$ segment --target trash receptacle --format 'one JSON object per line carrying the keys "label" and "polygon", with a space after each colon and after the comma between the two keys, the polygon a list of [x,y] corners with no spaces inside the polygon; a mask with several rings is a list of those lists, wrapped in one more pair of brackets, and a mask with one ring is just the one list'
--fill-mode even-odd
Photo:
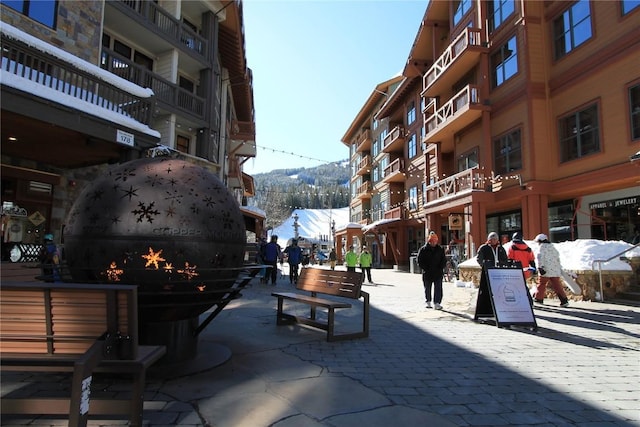
{"label": "trash receptacle", "polygon": [[410,273],[419,274],[421,273],[421,270],[418,264],[417,260],[417,256],[411,256],[410,259]]}

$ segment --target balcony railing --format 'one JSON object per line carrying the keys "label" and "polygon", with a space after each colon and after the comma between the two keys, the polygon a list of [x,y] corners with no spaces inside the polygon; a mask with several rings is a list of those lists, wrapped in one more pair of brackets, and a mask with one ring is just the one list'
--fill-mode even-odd
{"label": "balcony railing", "polygon": [[403,182],[405,179],[405,170],[404,159],[400,158],[390,163],[384,170],[384,175],[383,182],[387,183],[394,182]]}
{"label": "balcony railing", "polygon": [[361,198],[371,197],[372,186],[370,181],[366,181],[361,185],[357,188],[357,192],[356,197]]}
{"label": "balcony railing", "polygon": [[[14,39],[8,37],[3,33],[1,39],[1,67],[2,73],[14,75],[57,92],[130,118],[146,125],[150,123],[154,98],[139,96],[124,88],[124,83],[121,88],[115,83],[104,80],[97,74],[92,74],[81,68]],[[76,107],[82,109],[80,105]]]}
{"label": "balcony railing", "polygon": [[403,151],[404,147],[405,137],[405,130],[403,126],[398,125],[389,132],[385,137],[383,143],[383,147],[382,151],[386,153],[397,151]]}
{"label": "balcony railing", "polygon": [[230,137],[234,140],[245,141],[250,141],[255,142],[256,135],[255,126],[255,122],[243,121],[233,121],[231,129],[231,133]]}
{"label": "balcony railing", "polygon": [[481,29],[466,28],[461,34],[456,37],[434,64],[423,77],[423,88],[426,90],[447,70],[452,63],[471,47],[482,47]]}
{"label": "balcony railing", "polygon": [[371,148],[371,144],[372,140],[371,135],[371,131],[368,129],[364,129],[359,137],[357,141],[357,146],[356,151],[360,152],[369,151]]}
{"label": "balcony railing", "polygon": [[372,162],[371,160],[371,156],[367,155],[368,156],[363,157],[358,164],[357,171],[357,175],[365,175],[370,171]]}
{"label": "balcony railing", "polygon": [[384,214],[384,219],[394,219],[398,218],[402,219],[406,218],[404,217],[405,211],[404,206],[399,206],[385,211]]}
{"label": "balcony railing", "polygon": [[479,90],[478,86],[472,85],[468,85],[455,95],[446,103],[441,107],[436,110],[434,114],[429,117],[425,120],[426,139],[428,140],[431,134],[445,126],[459,114],[465,111],[471,106],[480,104],[479,94]]}
{"label": "balcony railing", "polygon": [[151,88],[156,96],[157,101],[164,103],[168,106],[190,114],[199,119],[204,119],[204,110],[205,100],[156,74],[107,48],[103,48],[101,67],[122,78],[143,87]]}
{"label": "balcony railing", "polygon": [[166,11],[155,2],[144,0],[120,0],[112,3],[117,6],[121,5],[136,13],[145,21],[154,27],[160,32],[164,34],[166,38],[171,40],[176,44],[181,46],[185,49],[204,58],[205,60],[209,59],[208,40],[196,33],[193,29],[186,25]]}
{"label": "balcony railing", "polygon": [[484,174],[476,167],[461,172],[439,181],[426,187],[426,204],[440,201],[446,198],[454,198],[462,194],[466,194],[471,191],[486,191],[486,186],[488,185],[488,181]]}

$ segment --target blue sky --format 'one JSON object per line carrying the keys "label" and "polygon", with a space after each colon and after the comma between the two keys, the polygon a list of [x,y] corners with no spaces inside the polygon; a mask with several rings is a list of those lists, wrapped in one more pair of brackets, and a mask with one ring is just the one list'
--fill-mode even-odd
{"label": "blue sky", "polygon": [[300,0],[277,1],[265,0],[244,0],[243,5],[247,62],[253,73],[254,97],[256,121],[257,158],[246,161],[244,171],[253,174],[289,167],[313,167],[327,162],[346,159],[349,150],[340,140],[376,85],[398,75],[402,71],[427,6],[427,0],[397,0],[393,1],[361,0],[310,1]]}

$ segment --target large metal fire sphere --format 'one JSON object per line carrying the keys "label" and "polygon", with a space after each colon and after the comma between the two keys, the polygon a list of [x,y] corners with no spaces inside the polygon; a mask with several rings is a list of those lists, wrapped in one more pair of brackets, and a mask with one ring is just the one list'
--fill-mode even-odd
{"label": "large metal fire sphere", "polygon": [[130,284],[139,285],[139,308],[141,322],[173,321],[193,318],[210,308],[233,283],[243,262],[246,237],[243,217],[236,202],[225,186],[214,174],[203,168],[181,160],[166,158],[146,158],[118,165],[86,187],[70,210],[64,234],[65,255],[74,280]]}

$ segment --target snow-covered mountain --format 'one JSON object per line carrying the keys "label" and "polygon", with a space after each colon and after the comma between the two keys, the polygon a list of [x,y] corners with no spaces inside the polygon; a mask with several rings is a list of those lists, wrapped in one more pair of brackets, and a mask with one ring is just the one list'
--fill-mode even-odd
{"label": "snow-covered mountain", "polygon": [[294,218],[297,214],[298,231],[298,235],[312,242],[322,241],[329,242],[332,240],[331,225],[334,220],[336,229],[344,228],[349,222],[349,207],[335,209],[298,209],[294,210],[289,218],[281,224],[274,228],[268,235],[278,235],[278,242],[282,247],[286,246],[287,241],[295,236],[294,222]]}

